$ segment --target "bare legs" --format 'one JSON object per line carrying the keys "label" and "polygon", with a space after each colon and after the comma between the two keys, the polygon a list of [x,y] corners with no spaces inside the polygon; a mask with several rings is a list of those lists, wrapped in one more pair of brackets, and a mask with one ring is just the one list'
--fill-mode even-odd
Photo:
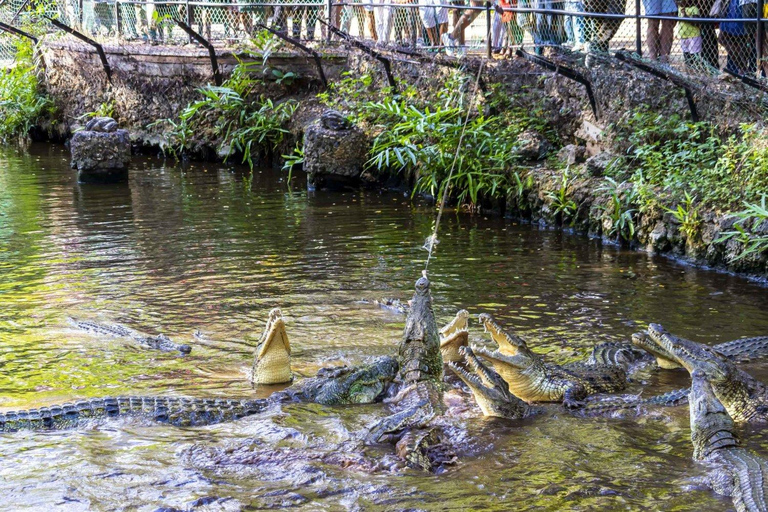
{"label": "bare legs", "polygon": [[[674,36],[674,32],[675,20],[668,20],[648,19],[647,40],[650,60],[659,60],[663,62],[667,62],[670,54]],[[666,13],[662,16],[676,16],[676,13]]]}

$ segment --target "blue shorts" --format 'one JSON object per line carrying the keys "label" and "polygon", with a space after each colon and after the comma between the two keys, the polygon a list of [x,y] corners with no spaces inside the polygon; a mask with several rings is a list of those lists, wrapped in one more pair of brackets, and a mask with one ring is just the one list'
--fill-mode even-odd
{"label": "blue shorts", "polygon": [[671,13],[677,13],[678,9],[674,0],[643,0],[643,3],[646,15],[652,16]]}

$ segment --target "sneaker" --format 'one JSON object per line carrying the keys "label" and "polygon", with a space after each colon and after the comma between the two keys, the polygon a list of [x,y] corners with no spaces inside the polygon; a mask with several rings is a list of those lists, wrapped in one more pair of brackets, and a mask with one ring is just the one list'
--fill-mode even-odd
{"label": "sneaker", "polygon": [[441,42],[445,48],[445,51],[448,56],[455,56],[456,52],[457,42],[450,34],[446,33],[441,36]]}

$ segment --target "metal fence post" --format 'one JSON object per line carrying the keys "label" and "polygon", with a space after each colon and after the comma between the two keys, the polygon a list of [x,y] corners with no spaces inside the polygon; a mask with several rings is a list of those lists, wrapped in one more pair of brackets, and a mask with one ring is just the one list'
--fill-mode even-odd
{"label": "metal fence post", "polygon": [[636,53],[640,56],[642,56],[642,36],[640,12],[641,0],[635,0],[635,4],[636,38]]}
{"label": "metal fence post", "polygon": [[492,5],[490,1],[486,1],[486,11],[487,33],[487,42],[486,46],[487,58],[490,59],[492,58],[492,24],[491,7]]}
{"label": "metal fence post", "polygon": [[[191,10],[195,7],[189,5],[189,0],[185,0],[186,2],[186,22],[189,27],[193,27],[194,14]],[[191,44],[194,40],[190,34],[187,34],[188,38],[188,42]]]}
{"label": "metal fence post", "polygon": [[[333,0],[327,0],[326,8],[327,10],[327,14],[326,18],[328,22],[329,27],[334,26],[334,22],[332,18]],[[331,41],[332,34],[331,30],[327,30],[327,42],[330,43]]]}
{"label": "metal fence post", "polygon": [[119,1],[117,0],[115,2],[114,12],[115,14],[115,21],[117,37],[119,38],[122,32],[122,23],[120,15],[120,10]]}
{"label": "metal fence post", "polygon": [[764,0],[757,0],[757,18],[756,41],[756,47],[757,51],[756,60],[756,78],[761,78],[762,59],[764,48],[764,38],[765,32],[762,20],[764,8]]}

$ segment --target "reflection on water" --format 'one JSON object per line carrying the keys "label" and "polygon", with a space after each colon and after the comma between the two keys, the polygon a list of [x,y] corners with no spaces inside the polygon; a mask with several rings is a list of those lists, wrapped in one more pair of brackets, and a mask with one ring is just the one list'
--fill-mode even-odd
{"label": "reflection on water", "polygon": [[[86,397],[131,393],[207,396],[267,396],[269,389],[252,390],[244,377],[252,356],[249,340],[259,334],[269,308],[281,306],[286,316],[297,375],[312,375],[321,365],[358,363],[372,356],[393,353],[404,319],[363,301],[383,296],[406,299],[427,255],[421,247],[431,227],[435,211],[399,195],[364,192],[333,194],[288,193],[278,174],[265,170],[252,176],[211,163],[180,169],[151,160],[138,161],[128,185],[78,186],[62,147],[35,147],[31,156],[0,155],[0,408],[6,410]],[[287,472],[204,470],[184,462],[190,446],[217,447],[232,442],[272,442],[265,425],[298,432],[292,443],[336,442],[382,412],[377,406],[336,409],[297,405],[233,423],[194,430],[115,421],[70,432],[9,434],[0,437],[0,491],[13,509],[154,509],[161,506],[231,510],[301,505],[313,509],[540,509],[726,510],[729,503],[696,486],[694,479],[703,470],[692,462],[686,409],[672,410],[653,418],[579,420],[554,407],[529,420],[511,422],[471,417],[465,421],[471,453],[444,475],[358,471],[320,463],[285,468]],[[624,339],[650,321],[659,322],[680,335],[711,343],[768,332],[768,292],[736,277],[680,266],[663,259],[602,246],[597,241],[481,216],[445,214],[430,272],[438,317],[446,321],[461,306],[473,313],[488,311],[529,338],[532,345],[561,362],[580,358],[597,342]],[[149,333],[163,332],[194,347],[190,356],[146,350],[120,339],[98,338],[70,328],[66,317],[119,322]],[[645,394],[687,385],[681,372],[646,372],[634,385],[649,384]],[[750,445],[765,451],[765,436],[750,433]],[[483,334],[475,327],[472,337],[481,342]]]}

